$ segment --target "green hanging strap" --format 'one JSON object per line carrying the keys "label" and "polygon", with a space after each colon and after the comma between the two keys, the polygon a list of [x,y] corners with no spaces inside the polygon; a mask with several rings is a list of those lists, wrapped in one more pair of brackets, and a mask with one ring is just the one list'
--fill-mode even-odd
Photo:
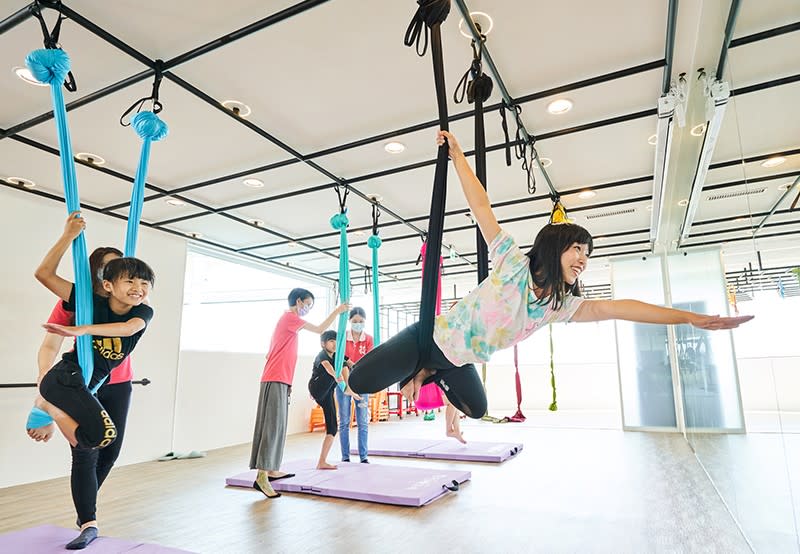
{"label": "green hanging strap", "polygon": [[549,407],[549,411],[557,411],[556,384],[554,370],[554,352],[553,337],[552,324],[549,324],[549,337],[550,359],[551,382],[552,394],[552,402]]}
{"label": "green hanging strap", "polygon": [[367,242],[368,246],[372,251],[372,266],[371,270],[372,276],[372,288],[374,320],[373,325],[373,342],[374,346],[378,346],[381,341],[379,290],[379,275],[378,250],[382,244],[382,240],[378,235],[378,219],[380,215],[380,210],[376,201],[374,201],[372,207],[373,226],[372,233]]}
{"label": "green hanging strap", "polygon": [[[346,202],[348,191],[346,187],[343,194],[338,186],[335,189],[339,198],[340,212],[332,217],[330,221],[332,228],[340,230],[339,277],[339,299],[342,304],[348,303],[350,299],[350,283],[347,229],[349,222],[347,215]],[[341,390],[346,390],[346,384],[340,379],[344,362],[348,313],[343,311],[339,316],[337,337],[336,352],[334,361],[335,377]]]}

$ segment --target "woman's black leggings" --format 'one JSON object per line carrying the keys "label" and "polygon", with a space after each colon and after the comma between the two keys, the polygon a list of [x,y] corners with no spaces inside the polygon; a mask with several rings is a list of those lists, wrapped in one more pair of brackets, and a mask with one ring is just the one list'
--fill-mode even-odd
{"label": "woman's black leggings", "polygon": [[116,425],[117,431],[117,439],[107,447],[100,449],[72,448],[72,460],[71,483],[72,497],[78,516],[78,520],[83,523],[96,519],[96,503],[99,489],[107,477],[119,455],[121,449],[132,392],[132,386],[131,381],[114,384],[106,384],[100,387],[97,393],[98,399]]}
{"label": "woman's black leggings", "polygon": [[338,428],[334,396],[334,390],[336,383],[333,378],[326,379],[314,377],[309,383],[309,392],[322,409],[323,411],[327,435],[336,436]]}
{"label": "woman's black leggings", "polygon": [[43,398],[64,412],[77,422],[78,426],[75,433],[79,448],[104,448],[113,443],[117,436],[117,430],[112,418],[105,408],[89,390],[84,382],[80,366],[70,361],[62,359],[43,377],[39,386],[39,391]]}
{"label": "woman's black leggings", "polygon": [[436,370],[435,374],[425,382],[435,382],[444,392],[450,402],[459,410],[469,417],[478,419],[485,415],[487,408],[487,402],[483,385],[473,364],[458,366],[449,361],[434,342],[429,359],[421,359],[418,344],[418,325],[416,322],[368,353],[356,363],[349,376],[349,384],[352,390],[358,393],[376,393],[397,382],[406,382],[422,368]]}

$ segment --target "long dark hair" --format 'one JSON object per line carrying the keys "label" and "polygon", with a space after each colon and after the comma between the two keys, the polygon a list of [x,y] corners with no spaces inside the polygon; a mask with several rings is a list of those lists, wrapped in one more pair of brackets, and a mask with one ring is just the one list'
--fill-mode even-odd
{"label": "long dark hair", "polygon": [[123,254],[119,249],[112,247],[99,247],[92,252],[89,258],[89,263],[92,282],[93,290],[103,295],[107,294],[103,289],[102,285],[104,264],[103,259],[109,254],[114,254],[121,258]]}
{"label": "long dark hair", "polygon": [[562,307],[567,295],[580,296],[580,288],[578,280],[571,286],[564,281],[561,265],[561,255],[575,243],[588,245],[590,255],[593,249],[593,242],[591,234],[584,228],[578,225],[570,223],[560,223],[556,224],[548,224],[540,230],[530,251],[526,254],[530,260],[529,266],[534,285],[545,292],[545,296],[537,302],[543,305],[549,302],[555,311]]}

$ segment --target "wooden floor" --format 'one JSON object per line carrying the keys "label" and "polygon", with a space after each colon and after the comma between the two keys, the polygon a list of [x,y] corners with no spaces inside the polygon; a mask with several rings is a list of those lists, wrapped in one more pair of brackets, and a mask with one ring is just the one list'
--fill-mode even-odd
{"label": "wooden floor", "polygon": [[[225,477],[247,469],[249,444],[210,452],[207,458],[144,463],[115,469],[101,492],[99,508],[101,534],[139,540],[199,552],[217,553],[282,552],[488,552],[728,552],[751,551],[682,437],[678,435],[635,433],[607,430],[546,429],[523,425],[467,422],[464,435],[474,440],[518,440],[526,446],[518,457],[499,465],[381,458],[372,458],[372,463],[466,468],[472,471],[472,480],[453,493],[424,508],[408,508],[293,494],[269,501],[256,491],[223,487]],[[72,527],[75,519],[66,478],[0,490],[0,533],[47,523]],[[371,426],[372,435],[437,438],[442,431],[442,421],[426,422],[414,418]],[[322,433],[290,436],[285,460],[317,456]],[[339,456],[336,443],[331,461]]]}

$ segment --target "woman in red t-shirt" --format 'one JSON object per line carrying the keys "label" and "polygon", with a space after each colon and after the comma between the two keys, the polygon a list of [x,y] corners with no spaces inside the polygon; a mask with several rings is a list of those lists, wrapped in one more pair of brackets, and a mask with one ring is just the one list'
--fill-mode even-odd
{"label": "woman in red t-shirt", "polygon": [[[73,500],[78,516],[78,526],[97,526],[96,517],[96,504],[98,490],[108,475],[120,453],[132,391],[130,357],[127,357],[120,365],[113,369],[107,381],[98,389],[96,396],[114,422],[117,430],[117,438],[109,446],[99,449],[71,448],[72,459],[71,484]],[[89,262],[94,292],[101,295],[107,295],[102,286],[102,275],[104,267],[109,261],[122,257],[123,253],[114,247],[101,247],[94,250],[90,256]],[[39,370],[38,382],[52,368],[62,348],[64,337],[53,333],[47,332],[44,338],[37,355]],[[64,309],[60,299],[51,312],[48,322],[69,326],[74,325],[74,313]],[[56,426],[52,423],[44,427],[28,430],[29,436],[34,440],[47,442],[52,436]]]}
{"label": "woman in red t-shirt", "polygon": [[350,305],[345,304],[339,305],[319,326],[303,320],[314,305],[314,295],[304,288],[295,288],[289,293],[288,300],[289,308],[279,319],[272,337],[266,363],[262,374],[250,461],[250,468],[259,470],[252,486],[269,498],[281,496],[270,485],[269,481],[294,476],[280,471],[288,423],[288,412],[289,398],[298,355],[298,332],[303,329],[319,334],[327,330],[339,314],[348,310]]}

